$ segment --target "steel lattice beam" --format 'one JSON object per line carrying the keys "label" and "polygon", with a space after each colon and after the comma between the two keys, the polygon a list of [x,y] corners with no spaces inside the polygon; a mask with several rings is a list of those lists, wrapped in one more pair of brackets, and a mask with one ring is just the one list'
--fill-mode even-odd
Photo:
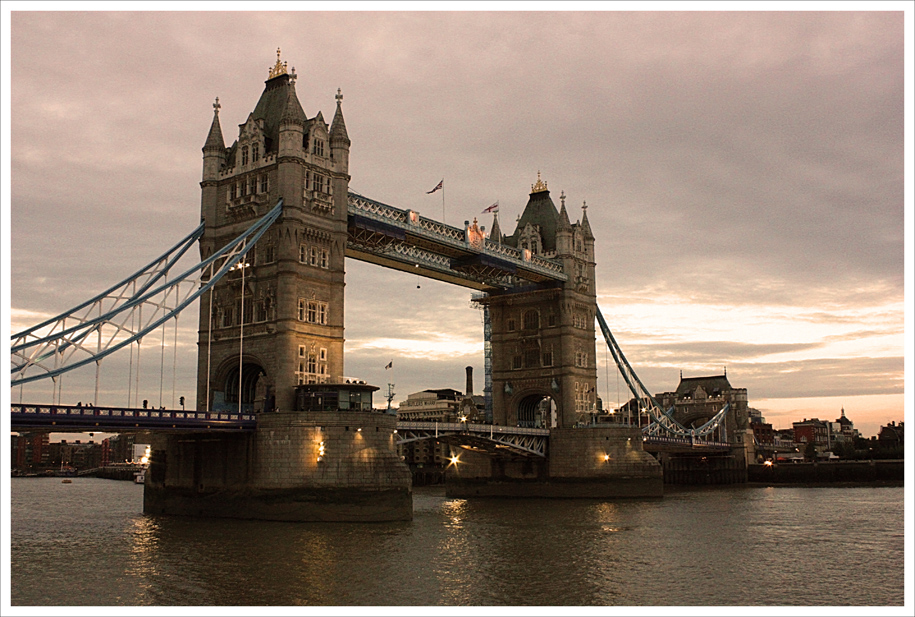
{"label": "steel lattice beam", "polygon": [[203,224],[151,264],[103,293],[58,316],[12,336],[11,353],[11,386],[56,376],[101,359],[152,332],[210,289],[226,273],[240,264],[245,268],[248,264],[242,261],[249,250],[281,214],[283,203],[281,199],[275,207],[234,240],[206,259],[168,281],[169,272],[178,260],[203,233]]}

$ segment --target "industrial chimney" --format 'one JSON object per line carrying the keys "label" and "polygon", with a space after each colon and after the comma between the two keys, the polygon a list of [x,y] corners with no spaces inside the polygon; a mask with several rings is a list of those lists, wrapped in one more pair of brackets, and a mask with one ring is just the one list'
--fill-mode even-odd
{"label": "industrial chimney", "polygon": [[466,366],[466,396],[469,397],[473,396],[473,375],[472,377],[473,370],[473,366]]}

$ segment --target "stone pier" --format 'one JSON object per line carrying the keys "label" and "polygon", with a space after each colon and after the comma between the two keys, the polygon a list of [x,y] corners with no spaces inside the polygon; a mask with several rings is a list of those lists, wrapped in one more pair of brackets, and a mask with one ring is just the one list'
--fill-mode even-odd
{"label": "stone pier", "polygon": [[549,459],[531,458],[498,458],[458,447],[453,449],[459,461],[449,466],[446,473],[446,495],[463,498],[478,496],[502,497],[587,498],[604,499],[658,497],[663,496],[663,480],[661,466],[655,458],[643,450],[641,433],[638,428],[606,427],[551,429]]}
{"label": "stone pier", "polygon": [[397,454],[394,439],[396,417],[372,412],[278,412],[259,415],[257,432],[244,434],[201,434],[160,436],[153,446],[152,458],[144,489],[144,513],[269,520],[363,522],[412,520],[412,492],[410,471]]}

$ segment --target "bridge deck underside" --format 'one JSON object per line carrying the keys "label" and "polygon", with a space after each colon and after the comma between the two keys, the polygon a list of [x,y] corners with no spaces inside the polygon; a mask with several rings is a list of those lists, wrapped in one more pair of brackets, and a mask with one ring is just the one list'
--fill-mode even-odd
{"label": "bridge deck underside", "polygon": [[560,270],[550,271],[539,265],[497,254],[468,242],[458,242],[451,236],[438,237],[412,225],[369,217],[359,212],[351,212],[348,217],[347,257],[482,291],[510,288],[519,284],[546,283],[564,280],[565,276]]}

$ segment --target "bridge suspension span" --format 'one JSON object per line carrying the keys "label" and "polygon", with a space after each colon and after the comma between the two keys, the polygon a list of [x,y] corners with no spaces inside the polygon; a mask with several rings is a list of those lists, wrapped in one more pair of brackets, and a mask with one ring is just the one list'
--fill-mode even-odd
{"label": "bridge suspension span", "polygon": [[248,266],[245,256],[263,234],[281,215],[283,203],[281,199],[276,206],[235,239],[207,258],[169,280],[169,275],[179,260],[204,233],[203,223],[179,242],[139,271],[94,297],[59,315],[11,336],[11,387],[47,378],[55,379],[66,372],[94,362],[97,366],[104,357],[139,340],[179,314],[187,306],[207,291],[230,270]]}
{"label": "bridge suspension span", "polygon": [[626,358],[611,331],[599,308],[596,306],[596,316],[605,341],[624,380],[642,411],[646,412],[652,421],[642,429],[643,433],[650,436],[662,436],[671,435],[679,437],[702,438],[708,436],[719,427],[724,420],[729,409],[729,403],[724,405],[721,410],[704,424],[696,428],[685,427],[672,418],[673,408],[664,411],[655,398],[644,385]]}

